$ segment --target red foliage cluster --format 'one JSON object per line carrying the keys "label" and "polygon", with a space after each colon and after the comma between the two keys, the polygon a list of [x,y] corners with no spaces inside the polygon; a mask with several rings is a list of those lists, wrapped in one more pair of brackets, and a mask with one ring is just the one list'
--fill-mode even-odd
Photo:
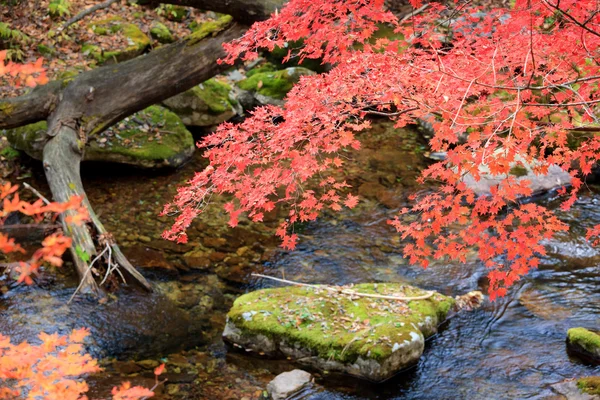
{"label": "red foliage cluster", "polygon": [[[277,230],[285,248],[293,248],[297,238],[289,228],[295,221],[314,220],[323,208],[340,209],[341,205],[354,206],[357,198],[347,193],[348,184],[336,180],[330,172],[344,163],[338,153],[345,148],[360,148],[354,133],[369,127],[368,114],[388,115],[399,128],[417,119],[427,120],[436,130],[430,144],[433,151],[447,152],[447,159],[428,168],[421,177],[439,182],[439,191],[415,198],[416,204],[390,222],[408,242],[403,253],[413,261],[426,266],[430,258],[448,257],[464,261],[470,247],[476,249],[480,258],[490,270],[490,296],[504,295],[506,288],[538,264],[538,256],[545,253],[540,241],[568,228],[542,205],[522,204],[517,199],[531,194],[530,182],[514,179],[509,173],[514,166],[526,166],[543,175],[553,163],[572,173],[572,187],[562,190],[565,208],[572,206],[585,176],[600,157],[600,136],[585,136],[574,149],[568,142],[577,129],[598,127],[600,22],[596,0],[518,0],[512,9],[483,10],[462,3],[451,9],[432,2],[427,11],[402,24],[383,10],[383,0],[292,0],[269,20],[254,25],[242,38],[227,45],[229,63],[239,57],[250,60],[262,50],[288,46],[292,42],[303,38],[303,46],[287,57],[320,58],[334,66],[329,73],[303,78],[288,95],[284,107],[261,107],[240,125],[225,124],[201,142],[211,164],[180,189],[173,203],[166,206],[165,212],[181,212],[166,238],[185,242],[185,229],[214,193],[230,193],[235,199],[226,206],[233,227],[242,211],[256,222],[279,202],[289,206],[289,219]],[[489,196],[479,197],[462,182],[467,173],[479,180],[484,171],[505,177]],[[369,39],[381,23],[392,23],[403,39]],[[316,176],[321,184],[305,187]]]}
{"label": "red foliage cluster", "polygon": [[16,86],[23,85],[30,87],[34,87],[39,84],[42,85],[47,83],[48,81],[45,70],[42,65],[44,59],[40,58],[33,64],[19,64],[6,59],[7,51],[3,49],[0,53],[0,78],[6,80],[10,83]]}
{"label": "red foliage cluster", "polygon": [[[22,201],[17,192],[19,186],[6,183],[0,187],[0,199],[3,203],[0,212],[0,221],[4,221],[9,214],[16,212],[32,217],[38,222],[50,215],[55,217],[68,210],[76,211],[65,218],[68,222],[80,224],[89,218],[87,209],[81,203],[81,197],[73,197],[66,203],[45,203],[41,198],[33,203]],[[63,262],[62,256],[71,245],[71,239],[61,233],[54,233],[43,240],[42,245],[27,262],[19,262],[19,275],[18,282],[32,283],[31,274],[36,272],[43,263],[48,263],[55,266],[61,266]],[[24,249],[5,234],[0,232],[0,251],[4,253],[18,252],[25,253]]]}

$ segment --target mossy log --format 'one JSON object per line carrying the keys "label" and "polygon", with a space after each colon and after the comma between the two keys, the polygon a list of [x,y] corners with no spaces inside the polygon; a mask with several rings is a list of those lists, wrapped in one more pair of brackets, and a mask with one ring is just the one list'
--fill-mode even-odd
{"label": "mossy log", "polygon": [[[80,291],[95,294],[101,292],[88,270],[89,266],[80,256],[82,250],[93,258],[102,249],[106,247],[106,231],[87,200],[80,175],[80,163],[82,159],[84,146],[89,137],[101,132],[130,115],[191,88],[221,72],[224,67],[215,62],[225,55],[222,44],[240,37],[246,28],[228,18],[213,25],[215,30],[200,37],[196,36],[191,40],[182,40],[155,50],[146,55],[114,65],[109,65],[82,73],[68,80],[52,82],[36,89],[21,97],[0,101],[0,129],[14,128],[44,120],[48,120],[48,130],[32,138],[43,151],[43,161],[46,174],[55,201],[67,201],[71,195],[82,195],[91,216],[91,223],[87,226],[75,226],[63,222],[65,232],[75,240],[71,252],[81,279]],[[230,12],[236,19],[246,23],[267,18],[282,1],[278,0],[227,0],[219,3],[198,1],[198,7],[219,12]],[[148,290],[152,287],[131,265],[123,255],[115,243],[110,242],[113,259],[139,283]]]}

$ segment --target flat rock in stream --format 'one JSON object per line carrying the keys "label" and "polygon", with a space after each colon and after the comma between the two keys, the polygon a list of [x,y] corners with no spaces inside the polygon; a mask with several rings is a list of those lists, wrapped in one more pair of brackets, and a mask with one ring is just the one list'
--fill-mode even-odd
{"label": "flat rock in stream", "polygon": [[302,370],[296,369],[295,370],[286,372],[280,374],[269,383],[267,387],[267,391],[273,400],[284,400],[290,398],[311,384],[312,380],[311,374]]}
{"label": "flat rock in stream", "polygon": [[[299,363],[327,371],[341,372],[373,381],[384,381],[401,370],[416,363],[424,350],[425,339],[437,332],[438,325],[444,320],[455,304],[455,300],[435,292],[426,299],[407,302],[342,294],[320,289],[295,286],[275,289],[263,289],[243,295],[237,299],[229,313],[223,336],[226,341],[245,350],[273,357],[289,357]],[[367,283],[351,287],[355,292],[382,295],[405,296],[421,296],[427,293],[421,289],[400,283]]]}

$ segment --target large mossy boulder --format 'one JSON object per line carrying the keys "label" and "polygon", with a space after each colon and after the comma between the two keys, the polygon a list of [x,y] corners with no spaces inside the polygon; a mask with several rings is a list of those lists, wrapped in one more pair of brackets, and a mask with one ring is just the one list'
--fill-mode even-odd
{"label": "large mossy boulder", "polygon": [[[160,106],[152,106],[127,118],[116,125],[99,134],[91,135],[86,145],[83,161],[94,161],[111,162],[131,165],[144,168],[173,167],[180,166],[190,158],[195,150],[194,139],[177,115]],[[42,158],[43,143],[35,141],[48,129],[45,120],[37,123],[14,129],[5,131],[6,136],[13,147],[26,153],[37,160]]]}
{"label": "large mossy boulder", "polygon": [[596,332],[580,327],[569,329],[567,333],[567,346],[569,351],[588,360],[597,364],[600,364],[600,334]]}
{"label": "large mossy boulder", "polygon": [[232,88],[227,84],[215,79],[211,79],[199,85],[198,85],[187,91],[163,101],[163,105],[178,115],[186,126],[191,126],[204,127],[216,125],[230,119],[239,113],[236,109],[239,106],[230,94]]}
{"label": "large mossy boulder", "polygon": [[[316,73],[304,67],[292,67],[277,71],[268,70],[266,66],[260,66],[258,71],[250,70],[247,74],[247,78],[237,83],[238,88],[250,94],[253,99],[254,104],[242,104],[246,110],[256,105],[265,105],[269,104],[276,105],[283,105],[283,100],[288,92],[292,89],[293,85],[299,81],[302,76],[315,74]],[[248,96],[243,94],[239,98],[248,98]]]}
{"label": "large mossy boulder", "polygon": [[[294,286],[284,288],[259,290],[239,297],[228,314],[228,319],[223,335],[225,340],[233,345],[262,355],[288,357],[300,363],[326,371],[340,372],[374,381],[386,380],[401,370],[416,363],[424,350],[425,339],[437,332],[438,325],[444,320],[455,304],[455,299],[434,292],[425,300],[401,301],[344,294],[321,289]],[[355,293],[394,296],[421,296],[429,293],[415,287],[398,283],[368,284],[355,285],[352,289]]]}
{"label": "large mossy boulder", "polygon": [[90,23],[88,26],[98,36],[111,35],[118,35],[123,39],[120,46],[114,48],[108,49],[92,43],[87,43],[82,46],[82,52],[86,55],[96,60],[99,64],[114,63],[121,62],[135,58],[144,52],[151,44],[151,39],[135,24],[124,21],[121,17],[117,16]]}

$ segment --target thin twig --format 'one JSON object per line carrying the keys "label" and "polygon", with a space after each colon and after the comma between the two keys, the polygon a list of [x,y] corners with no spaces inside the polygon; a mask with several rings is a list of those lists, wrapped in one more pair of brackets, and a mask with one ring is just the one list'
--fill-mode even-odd
{"label": "thin twig", "polygon": [[30,185],[29,184],[25,182],[23,185],[24,187],[32,192],[39,198],[47,205],[51,204],[50,203],[50,201],[46,198],[38,191]]}
{"label": "thin twig", "polygon": [[428,292],[425,295],[409,297],[399,296],[379,295],[375,294],[362,293],[349,289],[345,289],[324,285],[319,285],[307,284],[278,278],[260,274],[253,273],[250,275],[272,280],[297,286],[310,287],[316,289],[323,289],[332,292],[345,294],[354,296],[393,300],[406,301],[419,300],[423,300],[432,296],[435,292]]}
{"label": "thin twig", "polygon": [[87,275],[91,270],[96,261],[102,257],[107,250],[106,247],[104,250],[93,259],[86,271],[83,277],[81,278],[79,286],[77,288],[70,298],[67,304],[70,304],[73,299],[78,292],[80,290]]}
{"label": "thin twig", "polygon": [[405,22],[416,15],[424,11],[429,5],[428,3],[423,5],[417,9],[412,11],[408,14],[403,17],[399,22],[400,24]]}
{"label": "thin twig", "polygon": [[86,9],[72,18],[65,22],[63,26],[59,30],[65,30],[71,25],[77,22],[98,10],[103,9],[120,0],[107,0],[103,2]]}

